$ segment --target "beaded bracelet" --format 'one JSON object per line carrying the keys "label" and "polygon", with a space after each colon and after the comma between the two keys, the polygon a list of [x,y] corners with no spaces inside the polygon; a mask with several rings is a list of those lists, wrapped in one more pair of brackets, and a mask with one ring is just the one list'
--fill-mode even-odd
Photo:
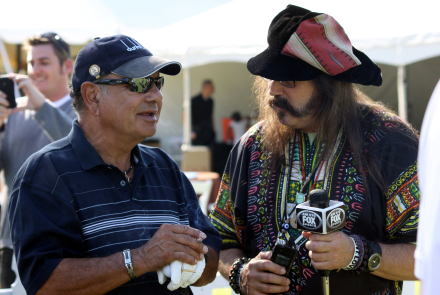
{"label": "beaded bracelet", "polygon": [[241,294],[240,281],[239,275],[243,265],[247,263],[252,259],[245,257],[236,260],[232,265],[229,272],[229,284],[233,290],[236,294]]}
{"label": "beaded bracelet", "polygon": [[363,259],[360,259],[361,262],[359,267],[357,269],[351,270],[352,273],[358,275],[364,272],[368,272],[368,245],[367,241],[364,237],[358,236],[360,237],[362,241],[363,251],[363,256],[359,256]]}
{"label": "beaded bracelet", "polygon": [[355,270],[359,268],[361,266],[362,262],[365,252],[365,250],[363,242],[362,237],[361,237],[357,235],[352,235],[356,242],[357,246],[359,250],[359,259],[357,263],[354,267],[353,270]]}

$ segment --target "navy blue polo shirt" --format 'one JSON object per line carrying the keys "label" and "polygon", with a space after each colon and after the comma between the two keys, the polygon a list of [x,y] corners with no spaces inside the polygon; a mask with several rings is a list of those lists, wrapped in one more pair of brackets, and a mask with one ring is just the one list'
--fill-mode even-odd
{"label": "navy blue polo shirt", "polygon": [[[127,182],[122,172],[117,168],[104,162],[98,153],[86,138],[75,119],[70,135],[47,146],[30,157],[22,166],[15,178],[9,206],[11,233],[21,280],[28,294],[35,294],[44,283],[63,258],[104,257],[119,252],[123,261],[122,250],[137,248],[148,242],[162,224],[185,224],[203,231],[207,236],[204,243],[219,252],[221,241],[219,234],[199,208],[197,197],[190,183],[171,158],[160,149],[138,145],[133,150],[135,165],[135,173],[132,186]],[[107,294],[174,294],[158,282],[156,272],[149,272],[119,287]]]}

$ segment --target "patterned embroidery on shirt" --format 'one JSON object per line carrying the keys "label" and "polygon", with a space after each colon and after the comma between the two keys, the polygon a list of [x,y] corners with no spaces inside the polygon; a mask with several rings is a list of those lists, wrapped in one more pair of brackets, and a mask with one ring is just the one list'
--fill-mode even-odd
{"label": "patterned embroidery on shirt", "polygon": [[417,163],[410,167],[400,175],[390,187],[386,194],[387,200],[387,208],[386,229],[390,236],[392,237],[396,230],[407,231],[417,229],[420,194],[418,187],[417,170]]}

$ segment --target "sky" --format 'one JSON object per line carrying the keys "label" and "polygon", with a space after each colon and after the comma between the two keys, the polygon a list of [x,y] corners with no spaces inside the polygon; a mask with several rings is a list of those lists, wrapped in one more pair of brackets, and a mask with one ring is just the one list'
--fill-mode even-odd
{"label": "sky", "polygon": [[[147,27],[153,29],[163,27],[192,16],[232,1],[232,0],[162,0],[129,1],[129,3],[136,3],[131,5],[120,5],[125,1],[117,0],[103,0],[113,12],[121,17],[120,21],[127,27]],[[149,14],[148,8],[154,9],[154,13]],[[136,9],[136,5],[137,1],[142,9]]]}

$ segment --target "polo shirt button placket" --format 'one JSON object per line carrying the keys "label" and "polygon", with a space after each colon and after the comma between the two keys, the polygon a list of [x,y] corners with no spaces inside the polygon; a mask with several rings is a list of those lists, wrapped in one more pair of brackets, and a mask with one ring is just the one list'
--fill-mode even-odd
{"label": "polo shirt button placket", "polygon": [[122,180],[121,179],[120,184],[121,186],[125,186],[126,185],[126,181]]}

